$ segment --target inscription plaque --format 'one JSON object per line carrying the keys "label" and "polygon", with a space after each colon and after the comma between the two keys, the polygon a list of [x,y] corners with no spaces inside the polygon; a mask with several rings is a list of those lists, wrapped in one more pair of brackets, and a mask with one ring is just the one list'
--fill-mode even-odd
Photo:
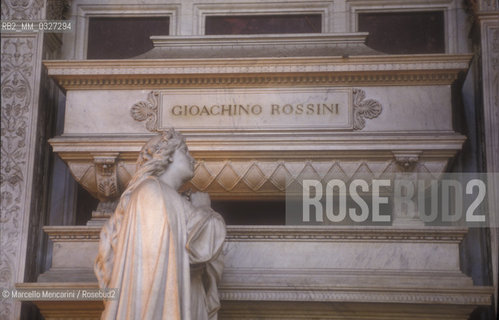
{"label": "inscription plaque", "polygon": [[378,117],[382,110],[382,106],[377,100],[367,99],[364,90],[356,88],[278,88],[274,89],[201,89],[163,90],[150,92],[147,102],[142,100],[131,107],[131,116],[138,121],[145,121],[147,130],[153,132],[173,127],[186,131],[246,131],[257,130],[261,131],[332,130],[362,130],[365,126],[365,119],[372,119]]}
{"label": "inscription plaque", "polygon": [[316,89],[293,88],[294,89],[231,89],[203,90],[167,90],[159,91],[159,118],[158,129],[165,129],[171,127],[182,129],[252,130],[313,129],[353,129],[352,114],[352,88]]}

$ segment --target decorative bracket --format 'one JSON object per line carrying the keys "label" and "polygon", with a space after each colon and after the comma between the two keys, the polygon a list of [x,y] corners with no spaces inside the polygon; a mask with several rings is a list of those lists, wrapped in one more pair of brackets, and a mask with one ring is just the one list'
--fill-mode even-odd
{"label": "decorative bracket", "polygon": [[120,196],[120,192],[118,183],[117,168],[117,162],[118,154],[116,153],[109,154],[95,155],[94,156],[95,174],[98,197],[101,202],[108,202],[113,201]]}
{"label": "decorative bracket", "polygon": [[412,171],[415,167],[419,160],[420,154],[421,156],[422,151],[394,151],[393,154],[395,158],[396,163],[402,168],[402,171],[407,172]]}
{"label": "decorative bracket", "polygon": [[365,118],[370,119],[376,118],[381,114],[382,110],[382,106],[377,100],[371,99],[364,100],[366,95],[365,91],[361,89],[353,88],[353,118],[354,122],[353,127],[354,130],[362,130],[365,126]]}

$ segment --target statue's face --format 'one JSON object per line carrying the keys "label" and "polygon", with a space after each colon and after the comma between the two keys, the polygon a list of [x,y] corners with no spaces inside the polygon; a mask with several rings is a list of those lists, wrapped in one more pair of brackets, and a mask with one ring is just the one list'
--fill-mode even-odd
{"label": "statue's face", "polygon": [[190,155],[186,145],[184,145],[176,149],[172,157],[171,170],[177,174],[180,179],[184,182],[191,179],[194,174],[194,168],[195,162],[194,158]]}

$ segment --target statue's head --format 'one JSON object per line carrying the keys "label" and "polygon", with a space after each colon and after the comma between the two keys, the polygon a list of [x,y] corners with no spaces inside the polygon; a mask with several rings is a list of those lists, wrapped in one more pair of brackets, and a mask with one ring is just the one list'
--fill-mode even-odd
{"label": "statue's head", "polygon": [[[158,176],[162,174],[174,160],[174,155],[177,150],[188,155],[187,162],[193,162],[192,158],[188,154],[187,146],[182,135],[173,129],[169,129],[153,137],[144,145],[139,154],[137,162],[137,171],[147,171],[148,174]],[[190,167],[193,164],[189,163]],[[184,161],[183,159],[179,161]]]}
{"label": "statue's head", "polygon": [[154,176],[160,179],[168,179],[168,181],[162,180],[171,186],[176,188],[180,187],[179,183],[183,183],[192,178],[194,171],[194,160],[190,155],[184,139],[181,134],[172,129],[164,131],[153,137],[143,146],[139,154],[136,172],[129,182],[127,188],[122,195],[120,203],[121,207],[125,207],[130,195],[137,186],[143,181],[149,177]]}

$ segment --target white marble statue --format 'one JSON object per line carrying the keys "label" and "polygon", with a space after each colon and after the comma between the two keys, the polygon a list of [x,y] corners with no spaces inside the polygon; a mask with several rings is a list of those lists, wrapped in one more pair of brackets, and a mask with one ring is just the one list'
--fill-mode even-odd
{"label": "white marble statue", "polygon": [[95,265],[95,271],[101,288],[116,288],[120,289],[118,299],[105,301],[105,308],[101,319],[154,319],[211,320],[217,318],[217,311],[220,306],[217,289],[223,267],[221,251],[226,233],[225,225],[222,217],[211,209],[209,196],[204,193],[193,193],[188,199],[177,192],[178,188],[193,176],[194,162],[182,137],[174,131],[170,130],[154,137],[141,149],[137,164],[137,171],[122,196],[115,212],[102,229],[99,250]]}

